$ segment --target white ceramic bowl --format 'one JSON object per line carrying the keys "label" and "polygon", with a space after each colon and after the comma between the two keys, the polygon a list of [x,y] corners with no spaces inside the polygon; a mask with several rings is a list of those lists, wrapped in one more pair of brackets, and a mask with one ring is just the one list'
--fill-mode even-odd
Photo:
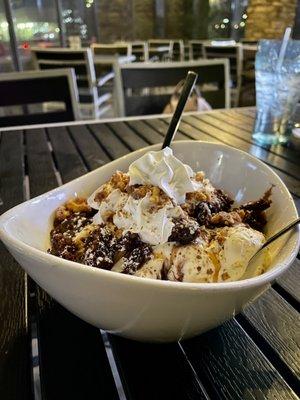
{"label": "white ceramic bowl", "polygon": [[[295,258],[299,247],[299,231],[294,231],[289,233],[275,243],[272,250],[276,255],[272,261],[269,271],[258,277],[230,283],[206,283],[200,284],[160,281],[130,276],[90,267],[64,260],[46,253],[54,210],[68,199],[76,195],[87,196],[112,175],[117,169],[126,171],[130,163],[149,150],[160,149],[159,144],[129,154],[52,191],[17,206],[0,217],[0,237],[14,257],[25,270],[37,283],[66,308],[89,323],[113,333],[138,340],[164,342],[190,337],[215,327],[236,314],[248,303],[256,298],[270,286],[271,282],[285,271]],[[175,155],[196,170],[204,170],[214,185],[232,194],[238,203],[258,199],[271,184],[275,185],[272,197],[273,202],[268,214],[267,234],[272,234],[298,216],[292,199],[286,187],[280,179],[268,166],[246,153],[224,145],[204,142],[182,141],[173,144]]]}

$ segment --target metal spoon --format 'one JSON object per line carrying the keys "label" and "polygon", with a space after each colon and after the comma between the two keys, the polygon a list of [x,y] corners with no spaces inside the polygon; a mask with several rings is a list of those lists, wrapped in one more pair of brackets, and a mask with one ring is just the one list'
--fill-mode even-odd
{"label": "metal spoon", "polygon": [[250,259],[248,263],[249,265],[251,261],[252,261],[254,257],[256,257],[258,253],[269,245],[274,241],[280,237],[285,233],[291,229],[300,222],[300,217],[298,217],[298,218],[285,227],[269,238],[266,241],[256,252]]}
{"label": "metal spoon", "polygon": [[167,133],[163,142],[162,149],[170,145],[177,131],[183,111],[186,103],[188,99],[196,81],[198,76],[195,72],[189,71],[185,79],[185,81],[178,101],[177,106],[170,122]]}

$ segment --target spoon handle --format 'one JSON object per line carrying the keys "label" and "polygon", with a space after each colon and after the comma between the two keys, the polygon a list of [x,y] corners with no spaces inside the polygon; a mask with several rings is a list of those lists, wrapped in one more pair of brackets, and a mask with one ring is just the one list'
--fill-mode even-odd
{"label": "spoon handle", "polygon": [[181,94],[178,101],[177,106],[174,113],[168,128],[168,130],[163,143],[162,148],[163,149],[171,144],[172,140],[176,133],[186,102],[190,94],[197,79],[198,76],[199,75],[192,71],[189,71],[185,79],[184,85],[182,89]]}
{"label": "spoon handle", "polygon": [[298,218],[285,227],[275,234],[268,239],[262,246],[259,250],[259,251],[266,247],[275,240],[282,235],[291,229],[300,222],[300,217],[298,217]]}

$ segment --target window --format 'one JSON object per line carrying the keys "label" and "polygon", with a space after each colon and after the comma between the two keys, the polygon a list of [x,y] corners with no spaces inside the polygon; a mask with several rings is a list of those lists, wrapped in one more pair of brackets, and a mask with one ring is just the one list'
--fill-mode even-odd
{"label": "window", "polygon": [[208,34],[209,38],[217,39],[218,38],[229,38],[233,39],[238,40],[244,36],[244,31],[246,23],[247,16],[246,12],[248,0],[209,0],[210,5],[209,20]]}
{"label": "window", "polygon": [[92,43],[97,41],[97,22],[96,18],[97,8],[94,0],[62,0],[62,16],[66,34],[68,40],[71,36],[76,36],[80,38],[81,44],[83,46],[87,46]]}
{"label": "window", "polygon": [[31,58],[30,47],[35,46],[49,47],[54,46],[59,46],[60,44],[59,31],[57,13],[54,0],[15,0],[11,2],[14,20],[14,24],[18,45],[19,53],[23,69],[33,69]]}
{"label": "window", "polygon": [[0,73],[3,72],[10,72],[14,69],[11,55],[10,40],[8,28],[8,24],[6,20],[6,17],[4,7],[4,3],[0,1]]}

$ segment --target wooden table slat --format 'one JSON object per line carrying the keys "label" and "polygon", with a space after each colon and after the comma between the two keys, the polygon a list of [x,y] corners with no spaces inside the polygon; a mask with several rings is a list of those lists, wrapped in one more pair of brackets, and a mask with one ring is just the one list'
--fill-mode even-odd
{"label": "wooden table slat", "polygon": [[277,283],[282,287],[293,297],[300,303],[300,283],[299,285],[300,279],[300,260],[296,259],[293,264],[282,276],[277,279]]}
{"label": "wooden table slat", "polygon": [[[0,243],[0,291],[1,295],[0,308],[0,399],[27,399],[31,396],[32,390],[30,360],[30,334],[28,333],[26,307],[26,287],[25,289],[26,276],[24,272],[21,268],[8,252],[2,243]],[[23,185],[24,172],[23,169],[23,136],[21,131],[17,131],[13,133],[5,132],[1,133],[0,146],[0,212],[1,213],[16,205],[24,200]]]}
{"label": "wooden table slat", "polygon": [[[228,112],[220,112],[215,116],[214,121],[210,120],[214,125],[221,124],[222,129],[224,129],[229,133],[234,135],[250,143],[258,145],[252,138],[252,134],[254,119],[249,116],[249,120],[245,120],[244,116],[238,113],[229,115]],[[274,154],[287,160],[299,166],[299,159],[297,151],[290,147],[280,145],[266,146],[268,145],[262,146],[258,146],[265,149],[271,154]]]}
{"label": "wooden table slat", "polygon": [[300,378],[300,324],[299,313],[292,307],[274,290],[270,289],[265,293],[253,304],[247,307],[243,313],[255,328],[265,339],[294,375],[296,380]]}
{"label": "wooden table slat", "polygon": [[[219,124],[217,120],[210,115],[203,115],[200,119],[193,117],[188,117],[184,118],[184,121],[214,137],[225,143],[250,153],[268,164],[283,172],[293,176],[297,179],[300,175],[300,168],[299,161],[297,165],[285,159],[276,155],[261,147],[250,142],[248,142],[241,138],[232,134],[235,128],[231,126],[226,127],[225,121]],[[241,132],[240,127],[236,131]]]}
{"label": "wooden table slat", "polygon": [[150,144],[153,144],[162,143],[164,137],[149,125],[146,124],[145,121],[128,121],[127,124],[128,124],[130,128],[139,133],[142,138]]}
{"label": "wooden table slat", "polygon": [[58,168],[63,178],[64,183],[69,181],[87,172],[87,167],[83,164],[82,160],[79,156],[75,146],[66,128],[63,127],[49,128],[48,131],[49,135],[54,152]]}
{"label": "wooden table slat", "polygon": [[256,112],[255,108],[253,107],[242,107],[234,109],[239,113],[246,116],[250,116],[254,118],[255,118]]}
{"label": "wooden table slat", "polygon": [[105,164],[110,161],[110,158],[106,152],[102,148],[94,137],[87,128],[86,126],[72,126],[68,129],[71,133],[71,136],[84,157],[87,165],[92,170],[97,168]]}
{"label": "wooden table slat", "polygon": [[177,344],[168,344],[164,345],[154,344],[146,344],[124,339],[116,336],[108,335],[110,340],[120,374],[123,380],[126,393],[127,399],[146,400],[161,399],[184,400],[204,400],[208,399],[205,390],[203,390],[201,381],[194,374],[183,354],[180,348]]}
{"label": "wooden table slat", "polygon": [[[61,306],[36,285],[36,301],[35,306],[40,354],[40,373],[42,385],[42,394],[45,399],[57,398],[57,389],[61,398],[73,397],[82,398],[106,398],[117,399],[117,392],[113,380],[106,354],[99,330],[86,323],[69,312]],[[26,131],[26,141],[29,179],[32,197],[53,188],[57,184],[51,152],[47,144],[47,138],[45,132],[40,130]],[[51,132],[50,136],[53,141],[54,154],[58,161],[58,165],[62,166],[61,175],[63,182],[71,176],[70,172],[73,164],[78,166],[76,170],[79,176],[81,172],[79,167],[83,165],[79,155],[72,146],[72,142],[67,137],[67,133],[63,131],[64,137],[58,147],[58,134]],[[66,143],[66,154],[63,164],[60,160],[61,156],[58,152],[63,153]],[[63,362],[58,361],[63,357]]]}
{"label": "wooden table slat", "polygon": [[[204,116],[213,117],[215,123],[219,125],[224,123],[226,128],[233,129],[228,132],[238,136],[246,141],[251,141],[251,135],[253,127],[254,119],[251,117],[246,117],[236,113],[234,116],[232,114],[228,115],[227,111],[223,111],[214,116],[206,115],[200,116],[200,121]],[[198,116],[195,117],[198,119]]]}
{"label": "wooden table slat", "polygon": [[7,132],[2,132],[0,138],[0,212],[3,213],[23,200],[24,193],[23,188],[24,171],[23,170],[23,135],[22,131],[16,131],[12,134]]}
{"label": "wooden table slat", "polygon": [[129,152],[128,147],[124,145],[107,125],[101,124],[93,124],[89,126],[90,129],[101,144],[106,150],[112,159],[115,159],[124,156]]}
{"label": "wooden table slat", "polygon": [[218,114],[217,116],[222,113],[223,114],[229,115],[230,117],[235,116],[233,117],[239,120],[244,121],[244,125],[245,124],[249,126],[250,124],[251,129],[252,129],[255,118],[255,115],[247,113],[243,113],[243,114],[236,109],[231,109],[229,110],[225,110],[219,113]]}
{"label": "wooden table slat", "polygon": [[[152,127],[158,132],[162,135],[163,139],[165,136],[167,131],[167,127],[166,123],[169,123],[170,119],[168,118],[164,119],[166,120],[154,119],[149,119],[144,121],[146,124]],[[175,141],[180,140],[188,140],[189,138],[185,135],[183,134],[179,131],[178,130],[174,139]]]}
{"label": "wooden table slat", "polygon": [[113,130],[120,140],[124,143],[132,150],[136,150],[143,147],[147,146],[149,143],[136,134],[132,129],[123,122],[114,122],[108,124],[111,129]]}
{"label": "wooden table slat", "polygon": [[233,400],[255,399],[274,400],[285,400],[298,398],[295,392],[290,388],[272,365],[263,355],[255,344],[237,323],[236,321],[231,320],[216,328],[193,339],[183,342],[182,345],[195,370],[203,381],[212,399]]}
{"label": "wooden table slat", "polygon": [[100,331],[72,314],[53,300],[40,291],[37,300],[37,306],[39,310],[39,320],[38,324],[40,345],[40,358],[41,380],[44,398],[47,399],[57,399],[59,394],[59,398],[64,399],[107,399],[115,400],[119,399],[114,381],[101,336]]}
{"label": "wooden table slat", "polygon": [[[190,137],[196,140],[201,140],[214,142],[219,143],[224,143],[232,146],[233,147],[240,148],[245,151],[247,151],[247,149],[240,146],[233,140],[224,141],[224,140],[211,135],[211,130],[209,129],[205,132],[201,131],[199,127],[196,127],[197,123],[193,122],[192,121],[191,125],[185,122],[182,122],[179,127],[179,130]],[[288,175],[275,168],[274,167],[275,172],[281,177],[291,192],[300,197],[300,189],[299,180]],[[265,150],[258,147],[257,152],[252,154],[259,157],[260,150],[264,151]],[[183,120],[186,121],[186,119]]]}
{"label": "wooden table slat", "polygon": [[54,163],[48,146],[46,132],[42,129],[27,130],[25,135],[26,143],[26,150],[29,180],[30,198],[35,197],[47,191],[57,187],[57,180],[54,169]]}
{"label": "wooden table slat", "polygon": [[[139,343],[108,335],[128,400],[163,398],[182,399],[271,399],[284,400],[297,398],[298,380],[300,368],[299,335],[299,260],[296,260],[289,270],[275,282],[274,288],[268,291],[236,318],[211,331],[180,344],[164,345],[152,345]],[[29,177],[30,195],[35,196],[56,186],[58,178],[66,182],[129,152],[151,144],[163,142],[170,118],[157,118],[101,123],[37,129],[29,128],[25,134],[26,166]],[[58,388],[61,397],[112,399],[117,399],[118,395],[100,332],[71,314],[40,289],[36,289],[33,303],[29,302],[29,310],[37,319],[39,339],[40,361],[43,400],[56,398]],[[6,301],[0,303],[0,327],[4,327],[5,336],[0,330],[0,398],[28,398],[31,390],[29,372],[29,341],[25,325],[24,274],[0,244],[0,292],[4,288]],[[250,108],[231,110],[223,110],[184,116],[175,140],[192,139],[225,143],[248,152],[269,164],[283,180],[293,194],[296,204],[300,208],[299,152],[278,145],[267,149],[252,143],[251,134],[255,110]],[[23,200],[23,133],[18,131],[0,133],[0,212]],[[29,280],[29,289],[35,288]],[[20,385],[23,390],[19,392],[16,387]]]}

